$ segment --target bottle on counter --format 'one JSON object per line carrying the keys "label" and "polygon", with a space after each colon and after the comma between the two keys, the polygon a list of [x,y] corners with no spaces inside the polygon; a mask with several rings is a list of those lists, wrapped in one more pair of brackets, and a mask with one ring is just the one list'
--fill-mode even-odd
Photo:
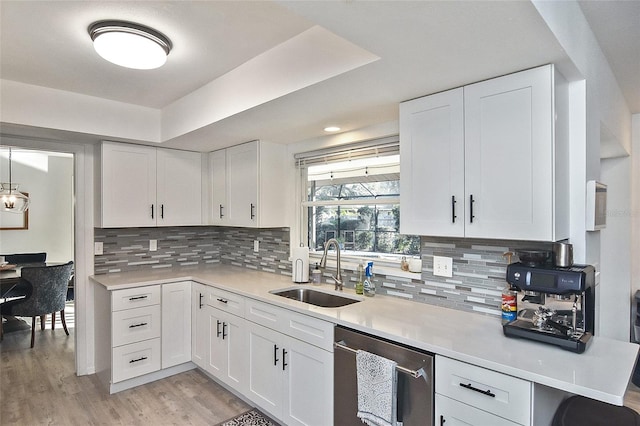
{"label": "bottle on counter", "polygon": [[356,282],[355,287],[356,294],[362,295],[364,291],[364,266],[361,260],[360,262],[357,269],[357,278]]}
{"label": "bottle on counter", "polygon": [[375,284],[372,279],[372,275],[373,263],[371,260],[367,265],[365,272],[365,279],[363,285],[363,291],[365,296],[371,297],[375,295]]}
{"label": "bottle on counter", "polygon": [[505,324],[516,319],[517,317],[517,291],[511,285],[507,283],[506,287],[503,289],[501,299],[502,324]]}
{"label": "bottle on counter", "polygon": [[320,285],[321,283],[321,276],[322,274],[317,262],[316,261],[315,267],[312,271],[312,276],[311,280],[312,284],[316,285]]}

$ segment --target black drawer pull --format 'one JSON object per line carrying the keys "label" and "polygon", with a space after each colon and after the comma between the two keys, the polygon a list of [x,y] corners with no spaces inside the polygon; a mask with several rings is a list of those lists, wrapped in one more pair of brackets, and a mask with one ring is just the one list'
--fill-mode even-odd
{"label": "black drawer pull", "polygon": [[253,203],[251,203],[250,208],[250,218],[252,221],[255,217],[255,212],[254,214],[255,206]]}
{"label": "black drawer pull", "polygon": [[283,347],[282,351],[282,355],[283,361],[282,366],[282,370],[285,371],[285,369],[288,364],[286,362],[286,356],[287,352]]}
{"label": "black drawer pull", "polygon": [[138,296],[129,298],[130,301],[136,300],[145,299],[149,296],[145,295],[143,296]]}
{"label": "black drawer pull", "polygon": [[129,363],[133,363],[145,360],[148,358],[146,357],[140,357],[142,358],[131,360],[130,359]]}
{"label": "black drawer pull", "polygon": [[222,303],[223,303],[227,304],[228,302],[229,301],[221,298],[217,298],[216,300]]}
{"label": "black drawer pull", "polygon": [[224,216],[223,211],[223,206],[221,203],[219,206],[219,217],[221,220]]}
{"label": "black drawer pull", "polygon": [[277,357],[278,348],[277,345],[274,344],[274,366],[277,366],[277,362],[280,360]]}
{"label": "black drawer pull", "polygon": [[143,322],[145,323],[134,324],[130,325],[129,328],[133,328],[145,326],[149,323]]}
{"label": "black drawer pull", "polygon": [[455,197],[453,194],[451,197],[452,221],[454,224],[457,217],[456,212],[456,202]]}
{"label": "black drawer pull", "polygon": [[444,424],[446,421],[446,420],[443,415],[440,415],[440,426],[444,426]]}
{"label": "black drawer pull", "polygon": [[202,293],[199,293],[199,308],[201,309],[203,306],[202,300],[204,296],[203,295]]}
{"label": "black drawer pull", "polygon": [[491,397],[495,397],[496,395],[489,390],[484,391],[475,387],[470,384],[472,383],[467,384],[459,383],[460,386],[467,389],[486,395]]}
{"label": "black drawer pull", "polygon": [[225,338],[229,335],[226,332],[227,325],[226,322],[223,322],[222,333],[222,339],[225,340]]}
{"label": "black drawer pull", "polygon": [[470,197],[470,223],[473,223],[473,221],[475,217],[473,210],[475,201],[473,197],[473,194],[471,194]]}
{"label": "black drawer pull", "polygon": [[216,337],[220,337],[221,333],[222,334],[220,330],[220,326],[222,323],[221,321],[217,320]]}

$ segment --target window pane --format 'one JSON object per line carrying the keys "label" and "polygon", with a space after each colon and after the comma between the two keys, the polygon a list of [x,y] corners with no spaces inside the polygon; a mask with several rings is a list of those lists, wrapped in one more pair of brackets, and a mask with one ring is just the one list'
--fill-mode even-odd
{"label": "window pane", "polygon": [[399,230],[399,207],[392,205],[363,205],[359,206],[321,206],[309,207],[309,246],[322,251],[325,242],[332,238],[337,239],[344,250],[351,250],[359,252],[376,252],[415,255],[420,253],[420,237],[414,236],[400,235]]}

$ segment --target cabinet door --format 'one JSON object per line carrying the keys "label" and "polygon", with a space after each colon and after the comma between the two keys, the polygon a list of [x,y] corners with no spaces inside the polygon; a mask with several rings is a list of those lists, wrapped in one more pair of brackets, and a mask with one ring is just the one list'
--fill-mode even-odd
{"label": "cabinet door", "polygon": [[235,146],[227,149],[226,155],[227,179],[227,187],[228,191],[227,196],[229,206],[228,211],[228,220],[230,225],[255,227],[258,223],[257,219],[260,207],[257,203],[258,193],[258,141]]}
{"label": "cabinet door", "polygon": [[283,355],[285,387],[283,414],[282,421],[288,425],[308,425],[327,426],[333,424],[333,354],[317,347],[292,338],[287,338],[284,345],[285,351]]}
{"label": "cabinet door", "polygon": [[542,67],[470,85],[464,87],[465,115],[465,185],[467,200],[466,237],[532,240],[552,240],[553,202],[553,144],[552,67]]}
{"label": "cabinet door", "polygon": [[156,226],[157,209],[156,202],[156,149],[148,147],[125,144],[111,143],[103,143],[102,148],[101,204],[102,222],[102,227],[137,227]]}
{"label": "cabinet door", "polygon": [[166,368],[191,361],[191,282],[181,282],[166,284],[162,284],[162,368]]}
{"label": "cabinet door", "polygon": [[401,218],[400,222],[401,233],[437,236],[464,237],[464,214],[465,208],[464,185],[464,133],[463,88],[458,88],[400,104]]}
{"label": "cabinet door", "polygon": [[243,318],[236,317],[235,315],[224,313],[222,329],[223,333],[220,337],[223,340],[226,358],[221,379],[234,389],[244,394],[247,386],[247,373],[248,369],[247,364],[248,360],[247,356],[248,336],[246,322]]}
{"label": "cabinet door", "polygon": [[282,336],[281,334],[251,322],[247,322],[248,330],[248,366],[248,397],[264,410],[277,418],[281,418],[283,402],[283,387],[284,383],[282,365],[283,346],[281,342]]}
{"label": "cabinet door", "polygon": [[226,150],[219,150],[209,154],[209,158],[211,195],[210,223],[216,225],[221,225],[226,224],[228,216],[227,189],[226,168]]}
{"label": "cabinet door", "polygon": [[192,348],[192,361],[201,368],[206,370],[206,366],[209,356],[209,341],[211,333],[209,325],[207,306],[205,302],[207,288],[203,285],[198,283],[192,283],[192,326],[191,330]]}
{"label": "cabinet door", "polygon": [[445,426],[517,426],[518,424],[468,405],[462,403],[444,396],[437,394],[435,396],[435,425]]}
{"label": "cabinet door", "polygon": [[157,220],[158,226],[202,225],[201,201],[202,173],[201,154],[192,152],[175,150],[157,149],[157,199],[158,205]]}

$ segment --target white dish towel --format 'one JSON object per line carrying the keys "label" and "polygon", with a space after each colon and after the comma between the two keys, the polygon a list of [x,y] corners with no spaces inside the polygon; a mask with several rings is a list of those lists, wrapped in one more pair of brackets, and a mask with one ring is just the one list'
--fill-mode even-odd
{"label": "white dish towel", "polygon": [[358,400],[358,416],[364,424],[371,426],[396,426],[397,394],[397,366],[396,362],[362,350],[357,350],[356,357]]}

